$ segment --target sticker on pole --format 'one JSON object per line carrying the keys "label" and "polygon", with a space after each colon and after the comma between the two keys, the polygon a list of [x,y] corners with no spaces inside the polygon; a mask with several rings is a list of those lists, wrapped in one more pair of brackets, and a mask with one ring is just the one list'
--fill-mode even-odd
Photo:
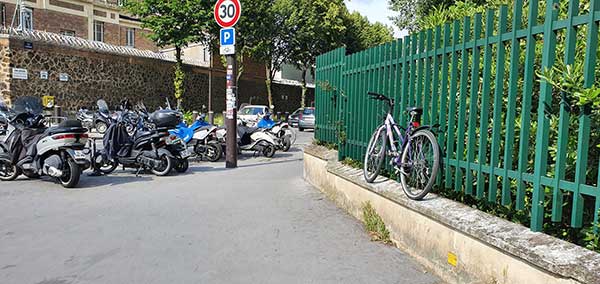
{"label": "sticker on pole", "polygon": [[241,5],[239,0],[218,0],[215,6],[214,11],[214,17],[217,23],[220,27],[226,28],[234,26],[239,20],[241,15]]}

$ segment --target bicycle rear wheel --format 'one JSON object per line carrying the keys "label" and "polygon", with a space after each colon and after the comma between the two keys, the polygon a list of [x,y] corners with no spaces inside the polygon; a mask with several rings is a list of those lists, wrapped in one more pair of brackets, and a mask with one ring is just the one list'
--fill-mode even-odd
{"label": "bicycle rear wheel", "polygon": [[440,149],[434,134],[428,130],[419,130],[412,135],[403,152],[401,163],[402,170],[400,176],[403,190],[410,199],[417,200],[423,199],[431,190],[435,182],[439,170],[440,162]]}
{"label": "bicycle rear wheel", "polygon": [[376,129],[371,138],[366,150],[363,166],[363,172],[365,179],[368,183],[372,183],[378,176],[382,166],[385,159],[386,149],[387,145],[386,128],[384,124]]}

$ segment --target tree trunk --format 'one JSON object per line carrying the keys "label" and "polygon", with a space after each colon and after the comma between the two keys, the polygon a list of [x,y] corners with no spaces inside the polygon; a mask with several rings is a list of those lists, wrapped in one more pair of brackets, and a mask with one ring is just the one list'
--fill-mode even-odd
{"label": "tree trunk", "polygon": [[307,70],[303,68],[302,71],[302,85],[301,102],[301,106],[302,108],[306,107],[306,97],[307,89],[306,76]]}
{"label": "tree trunk", "polygon": [[182,50],[181,46],[175,46],[176,55],[175,53],[176,61],[175,69],[174,84],[174,88],[175,92],[174,95],[177,100],[177,109],[181,109],[182,102],[184,93],[184,85],[185,75],[183,71]]}
{"label": "tree trunk", "polygon": [[266,87],[268,99],[268,105],[271,110],[272,112],[274,107],[275,106],[273,106],[272,91],[272,77],[270,68],[268,64],[265,64],[266,78]]}

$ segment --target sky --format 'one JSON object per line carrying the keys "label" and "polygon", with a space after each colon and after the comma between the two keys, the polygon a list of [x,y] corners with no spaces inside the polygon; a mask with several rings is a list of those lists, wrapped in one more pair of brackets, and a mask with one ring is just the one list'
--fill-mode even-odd
{"label": "sky", "polygon": [[388,4],[388,0],[343,0],[345,1],[349,11],[353,12],[357,11],[368,18],[372,22],[378,21],[383,23],[394,28],[395,37],[400,37],[406,35],[406,32],[399,30],[388,17],[394,16],[395,12],[389,9]]}

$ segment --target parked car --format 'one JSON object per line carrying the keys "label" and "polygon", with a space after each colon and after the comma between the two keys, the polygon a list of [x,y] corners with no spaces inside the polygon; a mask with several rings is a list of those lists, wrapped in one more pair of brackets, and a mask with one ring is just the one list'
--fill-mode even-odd
{"label": "parked car", "polygon": [[269,108],[267,106],[261,105],[246,105],[248,106],[244,106],[239,110],[238,115],[238,119],[248,124],[249,125],[255,125],[260,118],[259,119],[259,114],[265,114],[269,112]]}
{"label": "parked car", "polygon": [[299,108],[289,115],[287,119],[288,119],[288,124],[292,126],[292,127],[296,127],[298,126],[299,118],[300,114],[303,112],[304,108]]}
{"label": "parked car", "polygon": [[310,107],[304,109],[299,116],[299,120],[298,125],[299,131],[303,131],[306,129],[315,129],[315,114],[314,116],[315,109],[314,107]]}

